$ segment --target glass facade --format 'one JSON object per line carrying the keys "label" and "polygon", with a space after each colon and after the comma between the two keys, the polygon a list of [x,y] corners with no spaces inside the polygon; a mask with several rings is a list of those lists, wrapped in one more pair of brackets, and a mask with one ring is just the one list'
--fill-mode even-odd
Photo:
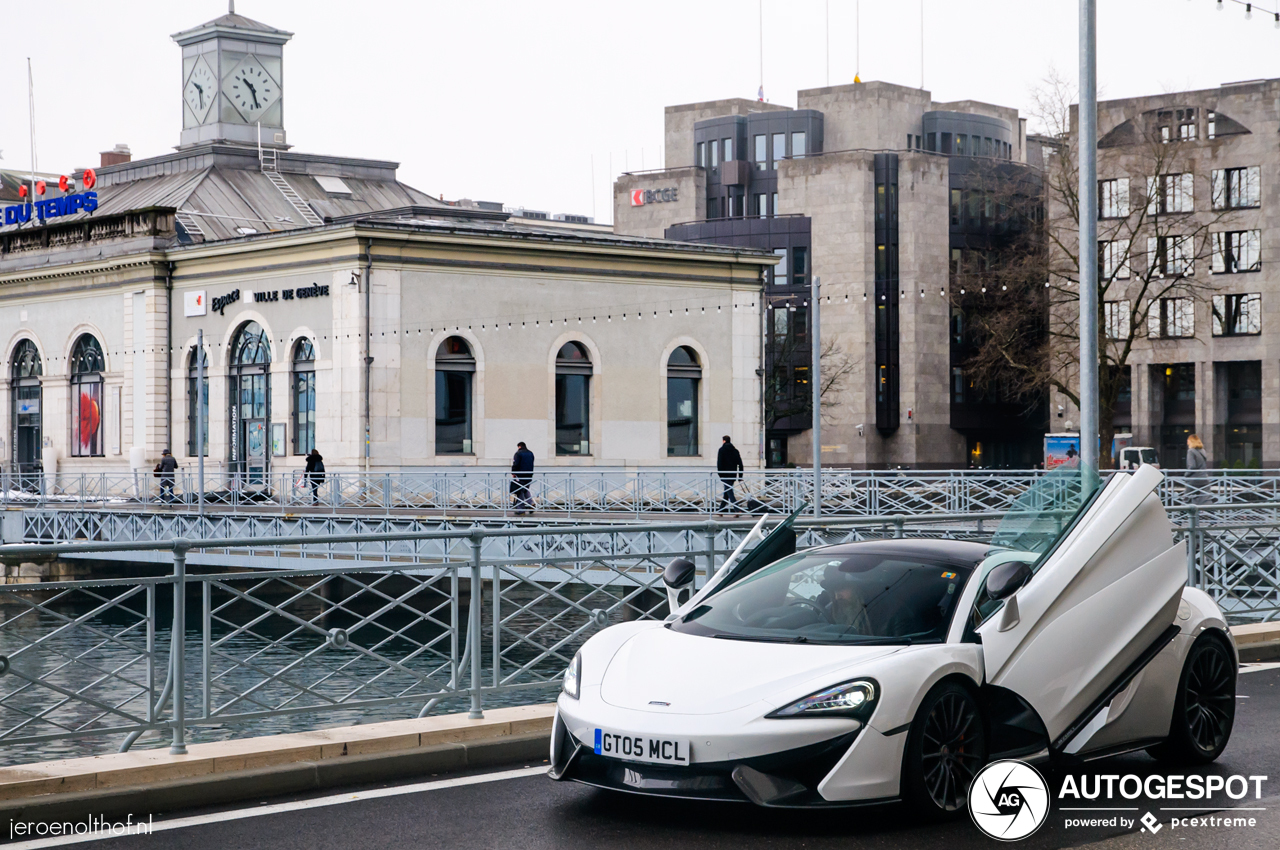
{"label": "glass facade", "polygon": [[[198,431],[197,415],[201,417],[203,429],[203,454],[208,457],[209,435],[209,371],[207,354],[202,352],[201,356],[204,361],[203,405],[199,405],[201,396],[198,384],[199,372],[197,360],[197,350],[193,346],[188,357],[187,400],[187,456],[192,457],[197,456],[196,444]],[[198,415],[197,406],[201,408]]]}
{"label": "glass facade", "polygon": [[21,474],[41,471],[42,425],[41,405],[42,401],[41,378],[43,373],[41,356],[34,342],[26,338],[19,342],[11,356],[11,384],[13,436],[12,441],[14,470]]}
{"label": "glass facade", "polygon": [[268,437],[270,430],[270,339],[258,323],[251,321],[241,326],[232,343],[229,404],[229,461],[232,471],[246,475],[247,484],[260,484],[269,467]]}

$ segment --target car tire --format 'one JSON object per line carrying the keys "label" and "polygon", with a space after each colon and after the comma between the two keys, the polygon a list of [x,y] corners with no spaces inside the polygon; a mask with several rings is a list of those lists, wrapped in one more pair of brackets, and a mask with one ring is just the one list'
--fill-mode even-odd
{"label": "car tire", "polygon": [[1234,655],[1222,637],[1210,632],[1198,637],[1188,653],[1178,683],[1169,736],[1161,743],[1148,749],[1149,754],[1161,761],[1180,764],[1205,764],[1216,760],[1226,747],[1233,729],[1236,699],[1235,690],[1237,670]]}
{"label": "car tire", "polygon": [[944,681],[934,686],[924,697],[909,730],[903,759],[901,797],[918,813],[932,820],[954,817],[966,810],[969,787],[974,777],[987,762],[987,741],[985,723],[978,701],[969,689],[954,681]]}

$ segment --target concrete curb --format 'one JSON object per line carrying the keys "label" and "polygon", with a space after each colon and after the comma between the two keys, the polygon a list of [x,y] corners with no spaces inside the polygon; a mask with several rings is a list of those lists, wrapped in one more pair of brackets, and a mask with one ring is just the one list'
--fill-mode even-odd
{"label": "concrete curb", "polygon": [[214,774],[175,782],[159,782],[124,788],[57,794],[0,802],[0,821],[47,822],[97,816],[107,819],[119,819],[131,814],[136,818],[200,806],[212,806],[355,785],[384,782],[500,765],[542,763],[548,756],[550,733],[534,733],[483,741],[445,744],[408,751],[397,751],[293,763],[266,768]]}
{"label": "concrete curb", "polygon": [[1231,627],[1231,631],[1236,643],[1241,662],[1263,662],[1280,660],[1280,623],[1270,622]]}
{"label": "concrete curb", "polygon": [[87,813],[147,814],[184,807],[271,796],[515,762],[541,762],[547,758],[554,704],[492,709],[477,721],[460,714],[189,745],[187,755],[171,755],[161,748],[0,768],[0,813],[28,819]]}

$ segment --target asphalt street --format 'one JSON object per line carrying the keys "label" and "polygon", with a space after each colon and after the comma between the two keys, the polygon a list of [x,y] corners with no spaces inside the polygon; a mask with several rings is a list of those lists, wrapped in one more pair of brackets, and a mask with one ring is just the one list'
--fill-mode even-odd
{"label": "asphalt street", "polygon": [[[76,845],[107,850],[227,850],[289,847],[319,850],[433,848],[686,848],[878,848],[990,848],[998,843],[980,833],[967,816],[941,824],[923,824],[901,805],[822,811],[765,810],[744,804],[699,804],[623,795],[546,779],[535,766],[460,778],[437,778],[403,786],[356,789],[322,798],[264,801],[257,806],[175,813],[157,821],[153,835],[110,838]],[[1232,801],[1218,793],[1217,806],[1241,806],[1232,817],[1256,818],[1255,826],[1170,825],[1172,817],[1222,817],[1208,812],[1170,811],[1171,806],[1197,806],[1195,801],[1117,798],[1110,804],[1126,811],[1062,811],[1058,802],[1040,831],[1015,845],[1028,848],[1060,848],[1090,845],[1105,850],[1176,847],[1260,849],[1280,846],[1280,667],[1240,675],[1235,733],[1222,759],[1207,768],[1166,771],[1145,755],[1130,755],[1093,763],[1077,777],[1111,774],[1151,775],[1169,773],[1266,776],[1259,801],[1251,783],[1247,799]],[[1135,820],[1150,811],[1162,824],[1155,834],[1118,826],[1067,826],[1067,818],[1122,817]],[[1055,793],[1068,774],[1050,771],[1046,777]],[[1081,800],[1075,806],[1100,806],[1107,801]]]}

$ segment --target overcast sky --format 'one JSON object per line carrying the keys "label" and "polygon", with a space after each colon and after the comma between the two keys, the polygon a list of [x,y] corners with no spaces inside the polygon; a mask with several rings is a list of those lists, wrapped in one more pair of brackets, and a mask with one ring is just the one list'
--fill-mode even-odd
{"label": "overcast sky", "polygon": [[[285,49],[284,105],[289,141],[299,151],[396,160],[402,180],[426,192],[610,219],[610,178],[623,170],[661,166],[664,105],[731,97],[755,97],[761,79],[758,2],[706,2],[702,0],[489,2],[406,0],[237,0],[237,13],[297,34]],[[35,73],[37,153],[41,171],[60,172],[98,163],[98,152],[126,142],[137,158],[166,153],[179,141],[181,114],[180,54],[170,35],[225,13],[226,0],[0,0],[0,148],[3,168],[29,167],[26,56],[31,56]],[[1280,31],[1273,26],[1277,0],[1258,2],[1251,22],[1232,1],[1217,13],[1214,0],[1099,0],[1099,74],[1101,97],[1127,97],[1280,75]],[[1030,91],[1052,66],[1073,80],[1076,73],[1077,3],[1071,0],[924,0],[923,84],[937,100],[977,99],[1027,110]],[[921,86],[921,0],[861,0],[861,39],[857,36],[854,0],[829,0],[814,0],[763,0],[763,74],[766,99],[794,106],[797,89],[852,82],[853,76]]]}

